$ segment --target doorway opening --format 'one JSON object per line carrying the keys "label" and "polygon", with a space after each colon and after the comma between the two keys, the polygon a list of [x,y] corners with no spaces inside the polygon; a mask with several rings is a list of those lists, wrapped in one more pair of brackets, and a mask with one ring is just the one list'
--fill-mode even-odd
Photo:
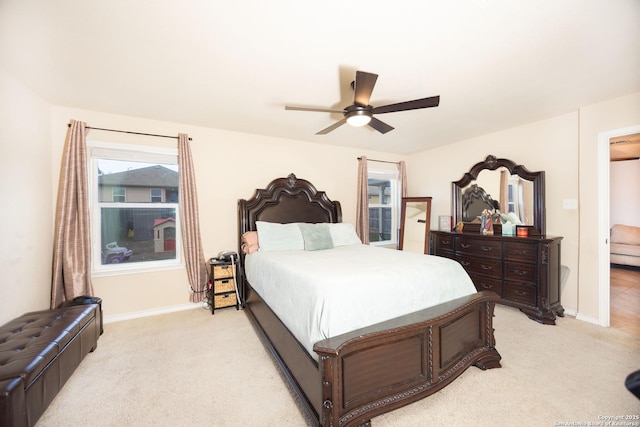
{"label": "doorway opening", "polygon": [[[599,199],[598,203],[599,209],[599,268],[599,325],[607,327],[611,326],[611,284],[610,245],[609,239],[610,235],[611,219],[610,213],[611,205],[610,194],[611,176],[610,163],[612,158],[611,153],[611,141],[620,140],[620,137],[640,133],[640,125],[600,133],[598,137],[598,189]],[[626,183],[636,188],[637,184],[633,182]],[[619,280],[619,276],[614,276],[614,280]]]}

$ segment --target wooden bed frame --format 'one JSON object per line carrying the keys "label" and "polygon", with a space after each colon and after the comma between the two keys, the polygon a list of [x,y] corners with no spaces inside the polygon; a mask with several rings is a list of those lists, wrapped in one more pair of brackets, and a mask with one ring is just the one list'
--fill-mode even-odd
{"label": "wooden bed frame", "polygon": [[[495,293],[485,291],[417,312],[318,342],[314,346],[319,362],[308,353],[254,290],[241,272],[240,277],[242,303],[246,313],[268,349],[272,354],[310,417],[320,426],[370,426],[372,418],[433,394],[450,383],[471,365],[484,369],[500,367],[500,356],[496,349],[492,323],[495,304],[499,299]],[[331,200],[309,182],[291,174],[286,178],[275,179],[264,189],[257,189],[252,198],[238,200],[239,250],[242,233],[256,230],[255,221],[263,221],[284,223],[297,222],[341,222],[341,207],[339,202]],[[243,254],[240,265],[245,265]]]}

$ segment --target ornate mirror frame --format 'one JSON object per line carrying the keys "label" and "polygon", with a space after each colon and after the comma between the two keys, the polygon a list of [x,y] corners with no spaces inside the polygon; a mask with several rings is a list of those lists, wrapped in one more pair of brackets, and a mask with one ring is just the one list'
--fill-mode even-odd
{"label": "ornate mirror frame", "polygon": [[[398,250],[405,250],[413,252],[429,253],[429,237],[431,209],[431,197],[403,197],[402,201],[400,235],[398,245]],[[413,244],[405,244],[405,238],[410,239],[406,241]],[[417,211],[417,215],[412,214]]]}
{"label": "ornate mirror frame", "polygon": [[483,162],[476,163],[459,181],[452,182],[452,212],[455,225],[463,219],[462,194],[463,190],[478,178],[479,173],[484,170],[495,170],[501,167],[505,167],[512,175],[516,174],[521,178],[532,182],[533,186],[533,207],[534,217],[532,227],[536,230],[538,234],[546,235],[545,187],[545,176],[544,171],[532,172],[522,165],[518,165],[512,161],[508,159],[497,158],[489,154]]}

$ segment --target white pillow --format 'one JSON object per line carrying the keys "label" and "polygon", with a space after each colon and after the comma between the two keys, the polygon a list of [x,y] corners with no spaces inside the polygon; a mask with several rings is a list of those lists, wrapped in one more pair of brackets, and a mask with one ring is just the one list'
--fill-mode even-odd
{"label": "white pillow", "polygon": [[354,226],[350,223],[328,223],[329,228],[334,247],[341,246],[360,244],[362,244],[362,242],[356,233]]}
{"label": "white pillow", "polygon": [[300,229],[297,223],[282,224],[278,223],[272,223],[260,221],[256,221],[256,226],[258,234],[259,247],[259,251],[275,251],[298,250],[304,250],[304,240]]}

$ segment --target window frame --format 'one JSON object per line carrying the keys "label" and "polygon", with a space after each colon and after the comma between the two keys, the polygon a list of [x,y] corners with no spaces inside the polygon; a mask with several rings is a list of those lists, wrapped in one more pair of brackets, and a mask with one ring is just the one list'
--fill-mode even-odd
{"label": "window frame", "polygon": [[[142,162],[154,164],[178,165],[178,148],[134,145],[92,140],[87,140],[88,196],[90,219],[91,273],[93,277],[97,277],[181,269],[185,267],[184,261],[182,257],[182,236],[180,226],[181,205],[180,207],[181,192],[179,188],[179,199],[177,203],[163,202],[136,203],[99,201],[99,177],[97,161],[101,159]],[[101,211],[103,207],[109,208],[146,209],[160,208],[167,209],[175,209],[175,223],[176,257],[171,259],[136,262],[130,263],[102,264],[102,246]]]}
{"label": "window frame", "polygon": [[[376,203],[369,203],[369,192],[367,190],[368,209],[375,208],[391,208],[391,239],[380,241],[369,241],[371,246],[397,246],[399,239],[400,195],[400,183],[397,169],[385,169],[377,168],[373,169],[369,168],[367,172],[367,179],[374,179],[387,180],[391,182],[391,193],[389,197],[390,204]],[[378,221],[383,222],[382,216]]]}

